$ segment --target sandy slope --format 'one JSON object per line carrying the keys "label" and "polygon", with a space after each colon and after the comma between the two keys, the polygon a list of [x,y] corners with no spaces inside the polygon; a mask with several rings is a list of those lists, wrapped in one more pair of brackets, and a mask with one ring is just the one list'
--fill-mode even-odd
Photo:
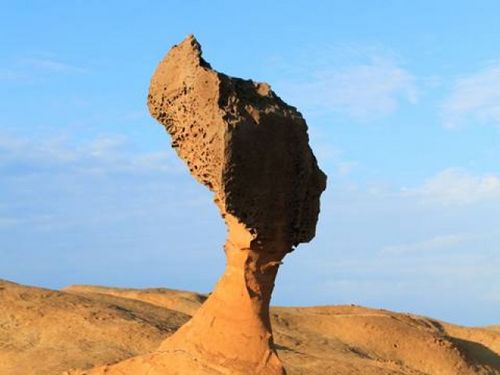
{"label": "sandy slope", "polygon": [[[27,374],[58,374],[70,368],[87,368],[120,360],[156,349],[160,342],[183,324],[206,297],[194,293],[164,289],[138,290],[79,286],[66,288],[63,292],[23,286],[0,280],[0,374],[10,375]],[[302,308],[273,308],[272,317],[278,353],[285,363],[289,374],[451,374],[500,374],[500,333],[494,329],[461,327],[422,317],[354,306],[330,306]]]}
{"label": "sandy slope", "polygon": [[181,312],[192,316],[194,313],[206,299],[206,296],[191,292],[163,288],[141,289],[136,289],[114,288],[95,286],[73,285],[63,289],[63,291],[85,295],[102,294],[146,302],[154,305]]}
{"label": "sandy slope", "polygon": [[500,332],[500,325],[492,325],[485,328],[492,330],[499,332]]}
{"label": "sandy slope", "polygon": [[458,327],[422,317],[354,306],[335,306],[333,307],[299,308],[276,308],[273,312],[276,341],[282,349],[280,355],[287,365],[290,374],[463,374],[489,374],[500,373],[500,335],[487,330]]}
{"label": "sandy slope", "polygon": [[125,358],[155,349],[163,339],[189,319],[188,315],[142,302],[98,294],[90,295],[78,295],[38,288],[27,287],[12,283],[0,281],[0,375],[17,375],[38,374],[42,375],[57,374],[71,367],[90,367],[96,364]]}

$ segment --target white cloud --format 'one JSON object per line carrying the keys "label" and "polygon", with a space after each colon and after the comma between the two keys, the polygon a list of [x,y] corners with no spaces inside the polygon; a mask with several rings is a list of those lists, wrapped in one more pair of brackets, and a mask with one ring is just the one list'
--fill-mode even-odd
{"label": "white cloud", "polygon": [[180,207],[187,206],[201,195],[210,203],[210,194],[207,189],[194,183],[186,169],[173,150],[139,151],[126,138],[118,136],[102,136],[86,141],[76,142],[68,138],[34,139],[10,135],[0,132],[0,179],[3,200],[0,204],[0,235],[13,231],[7,237],[11,248],[17,248],[16,239],[18,228],[29,228],[30,233],[62,233],[68,235],[79,232],[82,226],[97,233],[101,230],[91,227],[98,225],[114,225],[121,222],[127,222],[135,229],[138,220],[148,220],[152,217],[166,219],[168,210],[173,210],[173,215],[183,221],[184,213],[174,211]]}
{"label": "white cloud", "polygon": [[472,236],[465,234],[453,234],[449,235],[441,235],[425,240],[416,242],[385,246],[380,253],[386,255],[399,255],[413,253],[419,253],[452,248],[462,244],[468,240],[470,240]]}
{"label": "white cloud", "polygon": [[0,82],[23,82],[28,80],[28,75],[25,73],[9,68],[4,67],[0,67]]}
{"label": "white cloud", "polygon": [[3,64],[0,68],[0,82],[25,83],[30,83],[37,82],[41,77],[55,75],[63,75],[89,73],[88,69],[49,57],[25,57],[23,58],[18,58],[13,61]]}
{"label": "white cloud", "polygon": [[442,114],[445,126],[449,128],[454,128],[469,122],[492,123],[496,125],[500,125],[500,61],[480,71],[465,77],[459,79],[455,82],[452,93],[445,101],[442,107]]}
{"label": "white cloud", "polygon": [[78,173],[131,173],[136,174],[154,172],[154,173],[175,172],[179,170],[180,164],[172,153],[167,150],[163,151],[135,152],[124,137],[118,136],[102,136],[89,141],[77,144],[65,138],[55,138],[36,141],[4,134],[0,134],[0,170],[3,174],[20,172],[24,175],[49,171],[53,173],[59,171],[63,173],[73,172]]}
{"label": "white cloud", "polygon": [[86,72],[86,70],[78,66],[67,63],[51,58],[41,57],[43,58],[38,57],[36,58],[24,58],[20,60],[20,65],[22,65],[39,70],[56,73],[82,73]]}
{"label": "white cloud", "polygon": [[345,176],[351,173],[355,167],[359,165],[359,163],[354,161],[342,161],[337,163],[337,166],[336,164],[338,174],[342,176]]}
{"label": "white cloud", "polygon": [[[342,176],[346,176],[352,173],[360,164],[359,162],[351,160],[347,160],[344,151],[337,148],[333,147],[319,137],[320,141],[313,145],[315,151],[315,155],[318,160],[320,165],[328,175]],[[330,168],[331,165],[334,168]]]}
{"label": "white cloud", "polygon": [[291,102],[300,104],[300,106],[312,111],[323,112],[335,112],[347,115],[359,120],[369,120],[375,117],[386,116],[396,111],[401,102],[417,103],[418,97],[418,91],[415,84],[415,79],[408,71],[401,67],[391,58],[374,55],[369,57],[367,62],[349,66],[339,67],[334,66],[319,68],[315,71],[306,73],[307,81],[294,82],[283,85],[287,98],[291,98]]}
{"label": "white cloud", "polygon": [[7,229],[11,227],[15,226],[22,223],[22,220],[21,220],[17,218],[7,217],[0,217],[0,229]]}
{"label": "white cloud", "polygon": [[455,168],[451,168],[442,171],[426,181],[422,186],[414,188],[404,188],[401,193],[406,196],[417,196],[424,200],[445,205],[464,205],[487,200],[500,200],[500,176],[493,174],[486,174],[478,176],[473,175],[461,169]]}

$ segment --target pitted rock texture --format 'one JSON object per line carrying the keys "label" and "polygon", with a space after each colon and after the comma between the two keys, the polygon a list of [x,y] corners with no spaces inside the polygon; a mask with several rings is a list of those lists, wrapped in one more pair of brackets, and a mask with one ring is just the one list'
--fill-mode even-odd
{"label": "pitted rock texture", "polygon": [[222,214],[229,213],[243,223],[254,239],[252,245],[258,247],[260,242],[279,239],[287,242],[291,247],[310,240],[314,237],[319,208],[319,196],[326,186],[326,175],[318,168],[316,160],[308,144],[307,125],[299,112],[293,107],[286,104],[273,92],[268,84],[235,78],[216,72],[201,56],[201,47],[194,37],[190,36],[179,45],[175,46],[159,66],[152,79],[148,99],[148,105],[152,116],[164,125],[172,138],[172,144],[181,158],[185,160],[193,176],[212,190]]}
{"label": "pitted rock texture", "polygon": [[228,237],[224,248],[227,260],[226,269],[213,292],[190,321],[162,343],[157,352],[133,358],[115,365],[100,367],[85,374],[250,374],[283,375],[285,370],[275,351],[269,314],[269,305],[276,275],[283,257],[300,243],[309,241],[314,237],[319,211],[319,198],[326,185],[326,176],[319,168],[308,143],[307,125],[299,112],[282,101],[267,84],[230,77],[216,71],[202,58],[200,45],[192,35],[173,47],[158,67],[152,78],[148,98],[148,106],[152,116],[164,125],[172,140],[172,146],[186,163],[192,175],[211,190],[228,228]]}

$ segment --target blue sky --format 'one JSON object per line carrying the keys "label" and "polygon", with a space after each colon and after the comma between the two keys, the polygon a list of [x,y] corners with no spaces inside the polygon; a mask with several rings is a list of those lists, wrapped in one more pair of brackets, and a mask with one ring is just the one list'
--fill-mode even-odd
{"label": "blue sky", "polygon": [[138,287],[160,286],[208,292],[224,268],[222,248],[226,231],[207,189],[195,183],[169,146],[169,138],[148,114],[145,102],[150,75],[169,48],[193,32],[203,46],[204,56],[216,69],[235,76],[269,82],[282,99],[299,108],[309,123],[312,147],[329,178],[316,238],[289,255],[280,271],[273,302],[284,305],[351,303],[417,313],[471,326],[500,323],[500,163],[500,28],[498,24],[500,5],[497,1],[348,1],[195,1],[0,1],[0,277],[19,282],[56,288],[77,283]]}

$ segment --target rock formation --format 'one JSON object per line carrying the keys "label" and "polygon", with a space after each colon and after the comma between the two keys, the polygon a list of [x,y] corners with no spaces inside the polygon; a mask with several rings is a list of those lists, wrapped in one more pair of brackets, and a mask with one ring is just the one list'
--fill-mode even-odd
{"label": "rock formation", "polygon": [[274,350],[269,313],[269,305],[277,270],[284,256],[300,243],[311,241],[314,236],[319,210],[319,198],[326,185],[326,175],[318,168],[316,160],[309,146],[306,122],[295,108],[284,103],[266,84],[231,77],[217,72],[202,58],[200,45],[192,35],[173,47],[158,67],[152,78],[148,98],[148,105],[151,115],[165,126],[172,139],[172,146],[187,165],[192,175],[214,193],[214,199],[228,228],[228,237],[224,248],[227,259],[226,269],[211,295],[191,320],[163,343],[158,351],[148,356],[139,357],[97,371],[109,373],[141,374],[147,368],[151,374],[285,374],[284,369]]}

